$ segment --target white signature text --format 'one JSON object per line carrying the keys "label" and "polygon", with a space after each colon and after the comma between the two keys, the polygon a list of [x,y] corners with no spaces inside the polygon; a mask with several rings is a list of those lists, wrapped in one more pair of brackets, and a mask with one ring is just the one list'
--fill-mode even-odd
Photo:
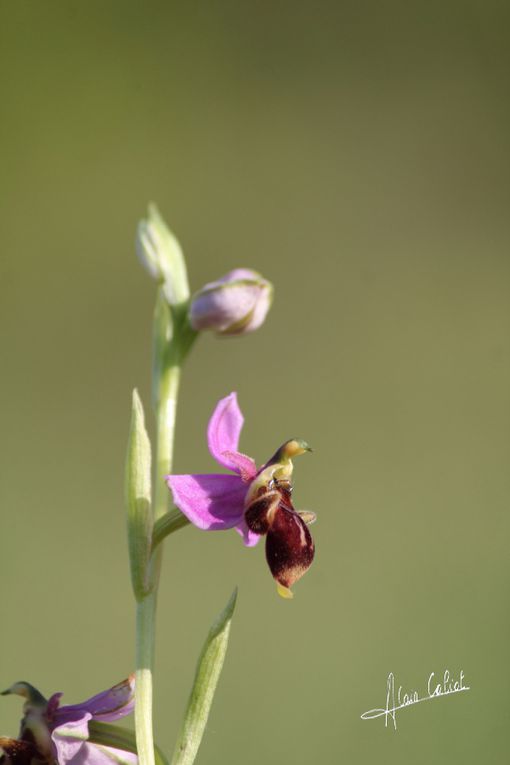
{"label": "white signature text", "polygon": [[451,676],[449,670],[445,670],[441,681],[433,671],[429,676],[427,684],[427,695],[420,696],[417,690],[404,691],[401,685],[396,691],[394,674],[390,672],[387,679],[386,694],[386,708],[375,708],[363,713],[360,717],[365,720],[384,717],[386,728],[388,724],[388,717],[392,720],[394,729],[397,730],[396,713],[401,709],[424,701],[442,697],[471,689],[465,685],[464,672],[461,670],[457,679]]}

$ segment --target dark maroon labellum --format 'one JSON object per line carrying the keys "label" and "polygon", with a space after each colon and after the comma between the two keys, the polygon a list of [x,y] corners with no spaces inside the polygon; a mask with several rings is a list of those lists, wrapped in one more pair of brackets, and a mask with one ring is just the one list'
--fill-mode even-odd
{"label": "dark maroon labellum", "polygon": [[262,535],[268,532],[275,512],[281,500],[280,492],[275,490],[269,490],[265,487],[260,488],[258,494],[246,509],[245,514],[245,519],[248,526],[252,532]]}
{"label": "dark maroon labellum", "polygon": [[272,574],[276,581],[284,587],[289,588],[306,573],[314,558],[314,543],[305,522],[294,508],[291,499],[292,486],[288,483],[273,481],[270,487],[262,487],[245,512],[245,520],[251,530],[259,534],[266,534],[266,558]]}
{"label": "dark maroon labellum", "polygon": [[274,521],[267,535],[266,542],[266,558],[274,578],[285,587],[289,588],[306,573],[314,558],[314,544],[310,533],[306,525],[299,515],[293,510],[289,510],[280,505],[275,515]]}

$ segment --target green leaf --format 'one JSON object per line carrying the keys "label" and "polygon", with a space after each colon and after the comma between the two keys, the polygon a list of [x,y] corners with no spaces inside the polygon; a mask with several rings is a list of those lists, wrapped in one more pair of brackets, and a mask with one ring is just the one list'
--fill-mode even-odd
{"label": "green leaf", "polygon": [[136,388],[133,392],[131,423],[127,451],[125,488],[127,508],[128,539],[132,585],[136,599],[141,600],[152,590],[150,579],[150,564],[153,524],[153,514],[151,504],[151,451],[149,438],[145,426],[143,407]]}
{"label": "green leaf", "polygon": [[[88,725],[89,731],[89,741],[100,746],[108,746],[137,754],[136,739],[135,732],[112,724],[94,721],[90,721]],[[168,761],[159,747],[155,745],[154,750],[156,765],[168,765]]]}
{"label": "green leaf", "polygon": [[194,683],[189,700],[183,725],[177,742],[172,761],[172,765],[191,765],[194,761],[203,736],[215,692],[226,654],[232,617],[236,603],[237,593],[237,587],[232,594],[226,606],[211,628],[202,650],[197,667]]}

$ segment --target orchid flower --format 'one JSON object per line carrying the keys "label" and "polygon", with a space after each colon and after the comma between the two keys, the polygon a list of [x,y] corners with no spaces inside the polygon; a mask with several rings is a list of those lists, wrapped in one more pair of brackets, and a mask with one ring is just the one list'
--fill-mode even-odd
{"label": "orchid flower", "polygon": [[131,713],[134,708],[134,674],[121,683],[79,704],[68,706],[60,706],[61,693],[54,693],[48,701],[37,689],[25,682],[17,682],[1,695],[16,694],[26,699],[19,739],[0,738],[0,746],[5,754],[0,760],[7,765],[30,765],[35,762],[52,765],[56,762],[61,765],[137,765],[137,756],[131,752],[93,743],[89,739],[89,724],[93,722],[113,722]]}
{"label": "orchid flower", "polygon": [[266,535],[266,558],[271,572],[277,583],[278,592],[284,597],[293,597],[290,588],[310,567],[314,556],[314,544],[307,525],[315,520],[315,514],[308,512],[297,512],[292,505],[291,492],[292,458],[311,449],[304,441],[293,439],[282,445],[268,462],[259,469],[253,459],[238,451],[239,439],[244,420],[234,392],[219,401],[210,419],[207,431],[207,440],[210,453],[221,466],[230,470],[231,474],[207,474],[167,475],[166,480],[176,505],[189,520],[200,529],[213,531],[234,528],[242,535],[246,546],[256,545],[262,535]]}

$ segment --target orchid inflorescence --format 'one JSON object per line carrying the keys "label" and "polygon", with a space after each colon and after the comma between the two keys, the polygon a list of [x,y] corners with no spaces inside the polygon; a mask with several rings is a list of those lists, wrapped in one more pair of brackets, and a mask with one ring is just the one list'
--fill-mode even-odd
{"label": "orchid inflorescence", "polygon": [[[244,420],[234,392],[218,401],[207,427],[207,445],[212,456],[228,473],[174,475],[171,471],[176,405],[182,364],[201,330],[211,330],[221,336],[240,336],[256,330],[264,322],[272,301],[273,286],[253,269],[234,269],[190,296],[185,261],[180,245],[152,204],[147,218],[139,223],[136,246],[139,259],[158,286],[154,325],[153,395],[157,430],[153,490],[151,445],[146,428],[143,404],[135,390],[126,466],[126,495],[131,577],[137,608],[136,672],[123,682],[77,705],[60,707],[60,692],[47,699],[29,683],[17,682],[3,694],[18,694],[26,700],[18,739],[0,737],[2,765],[156,765],[168,765],[164,755],[154,744],[152,730],[152,682],[156,601],[161,567],[161,542],[188,522],[207,532],[235,528],[248,548],[254,546],[265,536],[266,559],[280,595],[291,599],[293,585],[309,569],[314,557],[314,544],[307,526],[315,520],[315,513],[295,510],[292,499],[293,458],[311,449],[305,441],[294,438],[287,441],[260,467],[237,448]],[[191,765],[199,747],[226,652],[236,595],[236,589],[207,636],[199,662],[186,714],[171,763],[175,765]],[[136,734],[112,724],[134,710]],[[171,495],[176,509],[168,507]]]}

